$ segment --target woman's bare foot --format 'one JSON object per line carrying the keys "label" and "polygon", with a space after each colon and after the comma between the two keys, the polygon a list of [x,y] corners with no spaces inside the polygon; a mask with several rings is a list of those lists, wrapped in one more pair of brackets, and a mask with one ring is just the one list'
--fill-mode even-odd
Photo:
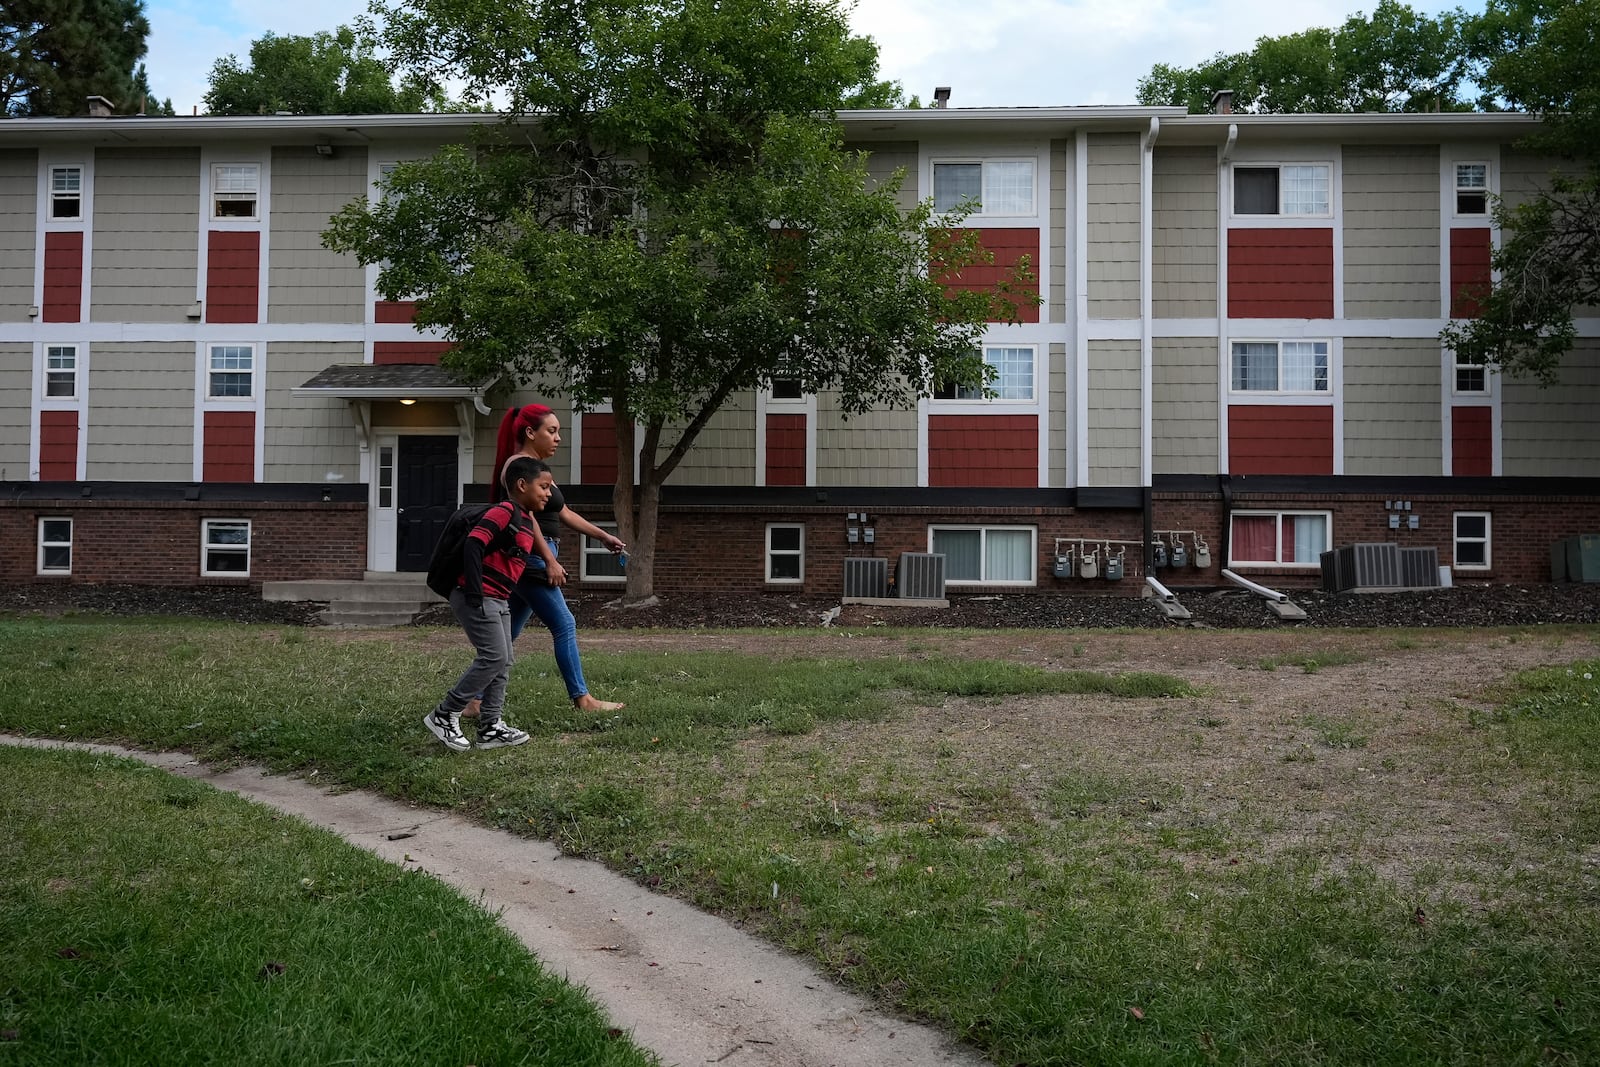
{"label": "woman's bare foot", "polygon": [[576,708],[581,711],[592,712],[614,711],[624,709],[626,704],[600,700],[590,694],[586,694],[575,701]]}
{"label": "woman's bare foot", "polygon": [[481,698],[472,698],[468,703],[461,713],[462,718],[474,718],[478,717],[481,706]]}

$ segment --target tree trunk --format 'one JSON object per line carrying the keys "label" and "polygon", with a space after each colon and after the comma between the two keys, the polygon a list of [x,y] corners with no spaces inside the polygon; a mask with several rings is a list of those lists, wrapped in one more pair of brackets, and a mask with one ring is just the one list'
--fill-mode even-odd
{"label": "tree trunk", "polygon": [[629,557],[626,570],[626,588],[623,599],[625,605],[641,602],[653,597],[654,560],[656,547],[660,496],[660,485],[656,471],[645,469],[637,495],[638,513],[628,551]]}

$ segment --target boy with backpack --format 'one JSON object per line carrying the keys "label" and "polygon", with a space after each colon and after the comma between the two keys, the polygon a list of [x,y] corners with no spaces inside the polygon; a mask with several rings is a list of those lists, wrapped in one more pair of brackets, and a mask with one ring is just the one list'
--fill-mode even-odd
{"label": "boy with backpack", "polygon": [[449,593],[450,606],[477,655],[439,704],[423,718],[424,725],[452,751],[463,751],[472,746],[460,726],[460,713],[470,700],[482,693],[477,742],[479,749],[523,745],[530,735],[502,721],[505,693],[513,658],[509,599],[522,573],[537,532],[528,511],[540,511],[553,491],[553,477],[546,463],[521,455],[507,465],[502,476],[508,499],[485,510],[463,541],[460,577]]}

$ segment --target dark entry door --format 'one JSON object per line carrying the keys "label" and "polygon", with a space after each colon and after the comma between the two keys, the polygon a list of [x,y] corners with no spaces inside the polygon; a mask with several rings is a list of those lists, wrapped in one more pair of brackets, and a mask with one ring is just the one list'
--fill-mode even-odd
{"label": "dark entry door", "polygon": [[442,436],[402,436],[398,441],[396,570],[404,572],[426,571],[433,547],[447,520],[457,507],[459,484],[457,461],[458,445],[456,435]]}

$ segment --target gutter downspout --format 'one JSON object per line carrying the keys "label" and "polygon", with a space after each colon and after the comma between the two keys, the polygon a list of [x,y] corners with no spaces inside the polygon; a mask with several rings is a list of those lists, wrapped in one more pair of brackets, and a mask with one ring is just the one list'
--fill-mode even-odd
{"label": "gutter downspout", "polygon": [[1144,141],[1141,162],[1140,230],[1141,406],[1141,463],[1142,555],[1145,575],[1153,574],[1152,540],[1153,536],[1153,382],[1153,274],[1153,149],[1160,135],[1160,119],[1152,115]]}
{"label": "gutter downspout", "polygon": [[1226,141],[1221,156],[1220,162],[1224,164],[1228,163],[1238,138],[1238,127],[1236,123],[1229,123]]}

